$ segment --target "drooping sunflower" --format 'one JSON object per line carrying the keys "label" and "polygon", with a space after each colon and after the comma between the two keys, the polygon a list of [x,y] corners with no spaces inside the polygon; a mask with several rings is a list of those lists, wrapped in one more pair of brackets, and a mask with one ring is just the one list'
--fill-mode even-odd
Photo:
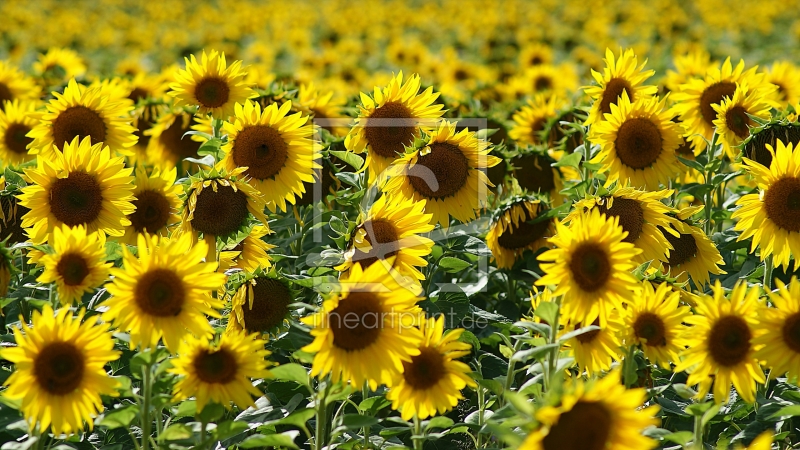
{"label": "drooping sunflower", "polygon": [[666,262],[662,262],[662,271],[676,277],[679,282],[687,281],[690,276],[696,286],[703,286],[710,281],[710,274],[720,275],[727,273],[718,266],[725,264],[718,249],[704,231],[690,222],[689,218],[703,209],[702,205],[698,207],[685,208],[677,213],[678,221],[672,224],[672,231],[677,231],[677,235],[665,228],[659,227],[663,234],[672,246]]}
{"label": "drooping sunflower", "polygon": [[220,262],[218,271],[223,272],[232,268],[239,269],[251,273],[255,272],[259,268],[267,270],[272,266],[271,259],[267,252],[276,246],[263,241],[263,238],[271,233],[268,227],[263,225],[254,225],[242,240],[223,249],[220,253]]}
{"label": "drooping sunflower", "polygon": [[568,227],[556,221],[556,235],[548,240],[557,248],[546,251],[538,257],[545,275],[535,283],[542,286],[557,285],[554,296],[563,295],[564,316],[573,322],[591,323],[599,317],[600,325],[604,326],[614,307],[618,310],[623,310],[623,302],[630,302],[641,288],[635,277],[629,273],[635,266],[634,258],[642,251],[624,240],[627,234],[619,224],[619,217],[607,217],[595,208],[574,218]]}
{"label": "drooping sunflower", "polygon": [[419,346],[420,354],[411,357],[411,361],[403,362],[403,371],[395,375],[385,399],[392,401],[392,408],[401,410],[401,417],[405,420],[409,420],[416,415],[420,419],[444,413],[456,406],[459,400],[463,398],[460,391],[467,386],[475,387],[475,382],[468,374],[471,370],[465,363],[455,360],[470,353],[471,345],[457,340],[464,330],[460,328],[444,331],[445,316],[441,315],[436,318],[429,318],[419,324],[424,337]]}
{"label": "drooping sunflower", "polygon": [[189,333],[199,337],[212,335],[212,328],[205,315],[220,318],[218,310],[223,307],[222,302],[212,298],[209,293],[219,288],[225,281],[225,275],[216,272],[216,262],[202,262],[208,251],[205,241],[192,244],[191,236],[185,235],[171,239],[146,235],[138,235],[138,258],[123,246],[123,267],[110,270],[115,279],[105,287],[112,296],[102,304],[110,308],[102,314],[103,321],[113,322],[117,328],[130,333],[130,347],[153,348],[162,337],[165,345],[172,352],[177,351],[181,340]]}
{"label": "drooping sunflower", "polygon": [[135,176],[135,186],[132,203],[136,209],[126,217],[130,222],[121,241],[127,244],[135,245],[139,234],[146,233],[156,235],[167,235],[169,227],[181,221],[178,213],[180,206],[180,200],[178,196],[181,190],[181,186],[175,184],[177,170],[175,168],[162,170],[156,167],[149,175],[143,166],[137,166]]}
{"label": "drooping sunflower", "polygon": [[40,115],[38,125],[27,135],[35,140],[28,145],[32,153],[39,154],[45,158],[54,159],[53,153],[77,137],[82,140],[89,137],[91,144],[103,143],[119,153],[131,154],[130,148],[136,144],[135,128],[131,124],[132,104],[126,99],[113,99],[108,85],[101,85],[88,88],[71,79],[63,93],[53,92],[54,98],[46,106],[47,112]]}
{"label": "drooping sunflower", "polygon": [[547,128],[548,123],[558,116],[559,99],[555,96],[537,95],[512,116],[515,125],[509,132],[509,137],[520,144],[551,144],[550,136],[544,136],[543,134]]}
{"label": "drooping sunflower", "polygon": [[436,130],[432,131],[423,148],[403,156],[389,169],[391,177],[383,189],[387,194],[415,201],[426,201],[425,212],[433,215],[430,223],[448,226],[451,216],[461,222],[468,222],[476,218],[476,213],[485,203],[490,183],[484,170],[500,163],[501,159],[488,154],[490,150],[488,142],[477,137],[475,132],[464,129],[456,133],[456,124],[443,119]]}
{"label": "drooping sunflower", "polygon": [[751,88],[762,92],[766,95],[770,95],[775,91],[776,86],[765,82],[763,74],[756,73],[757,66],[746,70],[742,59],[734,69],[729,58],[720,66],[710,66],[703,77],[690,79],[687,83],[681,85],[678,91],[672,96],[672,100],[676,102],[672,110],[680,116],[685,128],[685,136],[691,140],[696,154],[701,153],[707,147],[707,140],[711,141],[715,128],[714,122],[718,117],[713,105],[720,105],[726,97],[733,97],[737,84],[746,84]]}
{"label": "drooping sunflower", "polygon": [[765,81],[774,85],[777,87],[777,100],[782,106],[795,105],[800,99],[800,69],[792,63],[788,61],[775,61],[770,68],[765,69]]}
{"label": "drooping sunflower", "polygon": [[774,280],[777,287],[777,292],[768,292],[769,296],[774,307],[760,306],[758,313],[758,319],[755,323],[755,332],[756,336],[753,340],[753,345],[759,348],[754,355],[758,360],[763,362],[763,366],[771,369],[770,377],[783,377],[785,373],[791,381],[800,377],[800,282],[793,276],[788,286],[779,279]]}
{"label": "drooping sunflower", "polygon": [[21,410],[32,430],[38,424],[43,433],[50,427],[55,435],[81,432],[88,423],[89,429],[93,428],[93,418],[104,409],[100,395],[116,396],[119,382],[108,375],[104,368],[107,363],[118,359],[121,352],[114,350],[114,342],[107,325],[99,324],[94,319],[81,323],[84,313],[80,312],[77,317],[72,317],[69,307],[54,312],[50,305],[45,305],[42,312],[33,311],[32,326],[22,323],[21,329],[13,328],[17,346],[0,348],[0,357],[16,364],[16,368],[4,384],[9,387],[3,393],[4,397],[21,401]]}
{"label": "drooping sunflower", "polygon": [[185,133],[198,129],[201,125],[200,120],[191,114],[180,109],[166,110],[158,117],[152,127],[143,132],[144,136],[149,138],[147,150],[147,159],[155,165],[164,168],[180,167],[185,158],[199,158],[198,150],[204,141],[200,136],[194,135],[184,137]]}
{"label": "drooping sunflower", "polygon": [[510,161],[512,168],[512,174],[519,187],[531,194],[539,194],[548,195],[553,206],[559,206],[563,201],[563,196],[559,193],[563,188],[563,180],[564,176],[558,167],[551,166],[557,161],[548,154],[540,150],[535,149],[531,151],[524,151],[513,157]]}
{"label": "drooping sunflower", "polygon": [[26,100],[35,100],[39,98],[40,94],[40,88],[36,85],[34,80],[7,61],[0,61],[0,110],[6,109],[5,103],[17,100],[25,101]]}
{"label": "drooping sunflower", "polygon": [[394,262],[389,271],[404,277],[409,277],[415,282],[426,279],[418,268],[428,265],[424,258],[431,253],[433,241],[421,235],[434,229],[431,223],[431,214],[424,214],[425,201],[416,202],[410,199],[391,198],[385,194],[372,204],[368,211],[362,213],[358,219],[358,224],[353,232],[350,247],[344,255],[346,261],[335,269],[346,274],[354,264],[358,264],[365,268],[379,262],[387,265],[390,258]]}
{"label": "drooping sunflower", "polygon": [[37,61],[33,63],[32,67],[34,75],[41,78],[48,85],[54,85],[74,78],[78,78],[86,74],[87,68],[83,60],[77,52],[68,48],[50,48],[47,53],[39,55]]}
{"label": "drooping sunflower", "polygon": [[[609,371],[614,360],[621,361],[623,356],[621,335],[624,325],[618,311],[613,310],[609,316],[605,325],[600,325],[599,318],[593,321],[591,325],[600,327],[598,329],[585,332],[567,340],[565,344],[574,358],[581,374],[585,373],[589,376],[598,375],[605,371]],[[579,322],[569,322],[559,334],[565,334],[583,328],[586,324]]]}
{"label": "drooping sunflower", "polygon": [[35,101],[23,101],[15,100],[13,101],[3,102],[3,107],[0,111],[0,158],[5,164],[15,166],[37,158],[30,151],[29,146],[34,140],[26,135],[39,123],[34,116],[37,104]]}
{"label": "drooping sunflower", "polygon": [[246,276],[245,281],[236,289],[235,293],[231,298],[231,311],[228,322],[228,330],[267,335],[275,331],[280,330],[289,317],[290,312],[289,305],[294,302],[296,294],[290,287],[288,281],[280,277],[274,272],[267,273],[262,269],[251,276]]}
{"label": "drooping sunflower", "polygon": [[678,343],[681,335],[685,327],[683,323],[690,314],[689,306],[680,306],[680,292],[673,290],[671,285],[667,283],[661,283],[655,291],[651,282],[645,281],[642,295],[629,304],[629,313],[624,316],[624,340],[626,346],[638,345],[642,350],[651,363],[657,364],[667,370],[671,368],[670,363],[677,363],[679,359],[679,354],[682,348]]}
{"label": "drooping sunflower", "polygon": [[621,98],[625,93],[632,104],[649,97],[655,95],[658,87],[642,84],[656,72],[652,70],[644,70],[645,62],[638,66],[638,60],[632,49],[620,51],[619,58],[615,58],[614,54],[610,49],[606,49],[606,56],[604,60],[606,64],[602,74],[592,69],[591,73],[598,85],[583,87],[584,91],[594,100],[585,125],[591,125],[604,121],[604,115],[612,112],[611,105],[619,102]]}
{"label": "drooping sunflower", "polygon": [[202,234],[212,248],[216,237],[227,238],[246,228],[251,214],[259,222],[268,228],[268,221],[264,213],[266,206],[262,194],[242,179],[244,168],[239,168],[230,172],[214,169],[193,175],[182,206],[183,210],[181,224],[181,231],[192,235],[195,240]]}
{"label": "drooping sunflower", "polygon": [[618,217],[620,226],[628,233],[623,242],[630,242],[643,251],[636,257],[636,261],[642,263],[653,260],[666,261],[672,246],[669,240],[665,237],[665,233],[678,233],[669,226],[678,221],[667,215],[672,210],[662,202],[672,196],[672,190],[665,190],[654,192],[643,191],[628,187],[615,188],[607,195],[599,197],[595,196],[577,201],[573,212],[568,216],[567,221],[587,210],[598,209],[603,215]]}
{"label": "drooping sunflower", "polygon": [[376,86],[372,97],[362,92],[361,97],[360,113],[345,139],[345,145],[348,150],[360,153],[367,151],[366,166],[369,170],[369,183],[374,183],[383,172],[394,160],[403,155],[406,146],[410,146],[421,131],[434,129],[438,118],[443,114],[443,105],[434,103],[440,94],[434,94],[431,86],[419,94],[420,78],[416,73],[403,82],[402,70],[397,76],[392,78],[388,85],[382,88]]}
{"label": "drooping sunflower", "polygon": [[197,411],[201,412],[207,404],[213,402],[230,409],[232,401],[242,410],[254,405],[253,396],[259,397],[263,395],[261,391],[252,385],[251,379],[262,379],[270,376],[265,358],[271,354],[264,348],[263,341],[258,340],[252,335],[230,331],[221,335],[218,343],[214,344],[205,336],[200,338],[189,336],[181,345],[178,351],[179,357],[172,360],[173,366],[167,371],[180,377],[173,390],[173,401],[179,401],[191,397],[196,397]]}
{"label": "drooping sunflower", "polygon": [[605,116],[605,120],[594,125],[591,130],[591,136],[595,142],[601,146],[601,150],[590,162],[604,165],[599,171],[606,174],[606,186],[618,180],[622,183],[633,187],[655,190],[661,185],[668,185],[681,171],[676,151],[683,142],[679,125],[672,121],[672,112],[665,107],[666,98],[660,100],[656,97],[642,98],[632,103],[624,91],[622,96],[611,108],[611,112]]}
{"label": "drooping sunflower", "polygon": [[689,326],[680,339],[681,345],[689,347],[682,354],[682,361],[674,367],[674,372],[689,371],[688,385],[698,385],[698,398],[704,398],[712,386],[715,403],[727,403],[732,383],[744,401],[751,403],[755,401],[756,383],[765,383],[764,374],[755,355],[755,345],[753,340],[756,326],[759,288],[748,289],[747,283],[738,283],[728,297],[722,287],[718,281],[712,288],[714,297],[704,294],[697,295],[696,314],[684,319]]}
{"label": "drooping sunflower", "polygon": [[[791,256],[800,254],[800,206],[796,199],[800,193],[800,148],[785,144],[779,140],[775,149],[767,143],[767,149],[774,155],[769,169],[748,158],[743,158],[745,169],[754,179],[758,186],[759,192],[742,196],[736,203],[741,207],[732,214],[732,219],[738,219],[734,229],[742,232],[738,240],[744,240],[752,237],[751,254],[759,247],[761,261],[774,254],[774,265],[788,267]],[[797,257],[795,256],[794,265],[795,269],[800,265]]]}
{"label": "drooping sunflower", "polygon": [[294,204],[296,198],[304,192],[303,182],[314,182],[314,169],[322,168],[317,160],[321,157],[320,148],[312,138],[316,128],[308,122],[309,116],[298,113],[287,115],[291,111],[292,102],[288,101],[279,106],[275,102],[262,111],[260,104],[248,100],[243,106],[238,103],[235,107],[235,120],[231,123],[225,123],[223,128],[228,137],[228,142],[222,148],[226,155],[220,164],[229,171],[243,167],[247,168],[243,174],[248,177],[248,182],[262,193],[269,209],[274,213],[278,207],[283,212],[287,211],[286,202]]}
{"label": "drooping sunflower", "polygon": [[647,394],[645,388],[627,389],[621,384],[621,375],[619,370],[614,370],[602,379],[585,382],[581,379],[571,378],[565,387],[565,391],[558,406],[546,406],[537,410],[536,419],[541,425],[539,429],[530,434],[520,446],[519,450],[609,449],[620,450],[646,450],[658,446],[656,441],[641,434],[644,429],[659,422],[654,417],[660,408],[655,404],[642,409]]}
{"label": "drooping sunflower", "polygon": [[741,155],[750,159],[768,168],[771,164],[773,159],[773,153],[767,149],[767,145],[771,145],[773,149],[777,148],[778,139],[786,145],[791,144],[796,148],[800,143],[800,123],[793,121],[773,118],[768,124],[753,130],[751,136],[747,138],[742,146],[742,151]]}
{"label": "drooping sunflower", "polygon": [[12,246],[15,244],[24,242],[29,239],[25,230],[22,226],[22,217],[31,210],[21,205],[18,195],[21,192],[17,186],[9,186],[5,181],[5,177],[0,177],[0,204],[0,241],[5,241],[7,245]]}
{"label": "drooping sunflower", "polygon": [[420,298],[412,291],[400,286],[380,264],[374,264],[364,269],[359,265],[353,265],[348,282],[340,284],[341,292],[335,293],[323,302],[322,307],[318,312],[300,320],[313,328],[309,331],[315,340],[301,350],[315,354],[310,375],[322,377],[329,374],[334,382],[349,382],[354,386],[363,386],[366,381],[372,390],[376,390],[379,383],[390,384],[394,376],[403,371],[403,362],[410,362],[412,357],[420,354],[419,345],[424,337],[415,326],[425,314],[416,304]]}
{"label": "drooping sunflower", "polygon": [[24,187],[20,196],[20,205],[31,210],[22,218],[22,226],[26,228],[33,244],[44,243],[55,227],[64,224],[70,226],[85,225],[89,233],[101,230],[109,236],[122,236],[130,221],[125,217],[134,211],[132,191],[134,178],[131,174],[132,169],[125,168],[121,157],[112,157],[109,147],[99,144],[92,145],[88,136],[79,143],[77,136],[63,147],[63,151],[52,151],[53,160],[39,158],[37,169],[25,169],[25,173],[34,184]]}
{"label": "drooping sunflower", "polygon": [[731,159],[735,159],[737,151],[733,148],[737,146],[750,136],[750,128],[758,125],[750,116],[757,117],[761,119],[770,120],[770,110],[773,105],[764,95],[762,91],[752,89],[747,84],[739,83],[732,97],[725,97],[721,103],[712,105],[716,115],[714,122],[717,134],[720,136],[724,151]]}
{"label": "drooping sunflower", "polygon": [[547,246],[547,239],[555,234],[555,218],[545,219],[534,223],[530,223],[548,211],[546,205],[538,199],[522,197],[516,198],[497,212],[486,237],[486,242],[498,267],[502,269],[510,269],[526,250],[536,251]]}
{"label": "drooping sunflower", "polygon": [[215,50],[211,50],[210,55],[203,51],[200,63],[193,54],[185,60],[185,68],[176,72],[174,76],[175,82],[170,84],[169,95],[175,98],[175,106],[198,106],[198,115],[204,115],[211,114],[214,118],[225,120],[234,114],[234,106],[257,96],[245,79],[246,72],[241,67],[242,61],[236,61],[228,67],[224,53],[220,54]]}
{"label": "drooping sunflower", "polygon": [[45,267],[43,273],[36,279],[41,283],[56,283],[59,301],[62,305],[69,306],[76,302],[80,303],[83,293],[90,292],[104,284],[108,277],[109,269],[113,264],[106,262],[105,237],[103,233],[87,233],[85,227],[81,225],[73,227],[63,225],[53,230],[52,245],[54,252],[43,256],[38,262]]}

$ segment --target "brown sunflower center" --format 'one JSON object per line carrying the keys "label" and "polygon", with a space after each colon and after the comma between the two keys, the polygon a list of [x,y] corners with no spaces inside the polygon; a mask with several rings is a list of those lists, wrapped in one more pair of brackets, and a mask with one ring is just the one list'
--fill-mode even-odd
{"label": "brown sunflower center", "polygon": [[718,364],[725,367],[732,367],[746,360],[748,353],[751,348],[751,332],[747,323],[743,318],[731,315],[720,317],[712,327],[709,334],[708,341],[709,354],[714,360]]}
{"label": "brown sunflower center", "polygon": [[128,96],[128,97],[135,105],[141,100],[149,98],[149,93],[145,90],[138,87],[135,87]]}
{"label": "brown sunflower center", "polygon": [[554,84],[552,79],[547,76],[538,76],[534,82],[534,90],[537,92],[552,89]]}
{"label": "brown sunflower center", "polygon": [[517,156],[512,162],[514,168],[514,176],[517,180],[520,187],[530,192],[549,192],[555,189],[555,176],[548,160],[540,155],[534,154]]}
{"label": "brown sunflower center", "polygon": [[537,218],[536,214],[532,215],[526,210],[525,218],[515,225],[512,222],[498,238],[499,245],[507,249],[514,250],[526,247],[540,239],[545,237],[552,219],[546,219],[536,223],[527,223]]}
{"label": "brown sunflower center", "polygon": [[85,366],[85,359],[82,351],[77,348],[72,342],[53,342],[45,345],[34,359],[33,370],[34,376],[39,386],[50,394],[62,396],[69,394],[79,387],[84,378]]}
{"label": "brown sunflower center", "polygon": [[657,125],[650,120],[645,118],[631,118],[626,121],[619,127],[615,144],[616,153],[621,162],[627,166],[636,169],[643,169],[651,166],[658,158],[662,151],[662,138],[661,133]]}
{"label": "brown sunflower center", "polygon": [[194,93],[197,100],[200,105],[207,108],[217,108],[222,106],[228,102],[230,94],[230,89],[226,81],[218,77],[207,77],[202,79],[196,84]]}
{"label": "brown sunflower center", "polygon": [[359,262],[363,267],[367,267],[381,259],[385,259],[396,255],[400,249],[399,242],[399,235],[394,224],[384,219],[377,219],[364,222],[360,227],[366,231],[365,238],[372,248],[369,252],[365,252],[357,250],[353,258],[353,262]]}
{"label": "brown sunflower center", "polygon": [[575,281],[582,290],[588,292],[592,292],[602,288],[609,279],[611,272],[611,262],[605,250],[595,243],[590,242],[586,242],[581,244],[574,250],[569,263],[569,268]]}
{"label": "brown sunflower center", "polygon": [[696,241],[694,237],[691,233],[685,234],[681,233],[679,237],[677,237],[668,232],[662,227],[659,226],[659,229],[673,248],[670,252],[668,260],[669,266],[676,267],[687,262],[692,258],[696,256],[698,249]]}
{"label": "brown sunflower center", "polygon": [[136,199],[132,202],[137,209],[127,218],[131,221],[134,230],[138,233],[146,232],[154,233],[165,228],[168,224],[171,210],[171,206],[168,200],[163,193],[157,190],[145,190],[136,194]]}
{"label": "brown sunflower center", "polygon": [[238,230],[244,223],[248,217],[247,200],[246,194],[239,189],[235,190],[229,186],[218,185],[216,192],[209,187],[202,190],[198,195],[193,218],[191,224],[193,228],[203,233],[218,236],[226,236]]}
{"label": "brown sunflower center", "polygon": [[205,383],[220,384],[225,384],[234,380],[238,370],[238,364],[236,359],[228,349],[221,348],[214,351],[210,350],[205,350],[198,353],[194,359],[193,364],[197,377]]}
{"label": "brown sunflower center", "polygon": [[408,172],[409,182],[416,191],[428,198],[441,199],[455,195],[466,185],[470,169],[468,160],[459,147],[446,143],[435,143],[430,145],[430,153],[420,156],[416,164]]}
{"label": "brown sunflower center", "polygon": [[615,217],[619,217],[619,224],[628,234],[623,241],[630,243],[635,243],[643,231],[644,222],[644,211],[639,201],[632,199],[616,197],[611,201],[612,205],[609,209],[607,201],[597,205],[598,210],[607,216]]}
{"label": "brown sunflower center", "polygon": [[403,376],[406,383],[416,390],[427,390],[437,385],[439,381],[443,379],[447,373],[443,355],[435,348],[424,346],[420,348],[420,355],[412,356],[410,362],[403,362],[404,371]]}
{"label": "brown sunflower center", "polygon": [[136,121],[136,130],[133,132],[138,139],[137,144],[140,148],[146,149],[151,139],[150,135],[143,134],[152,127],[153,123],[145,118],[140,116]]}
{"label": "brown sunflower center", "polygon": [[726,112],[725,117],[727,126],[735,135],[741,139],[746,139],[749,135],[749,128],[753,121],[748,117],[745,109],[740,106],[734,106]]}
{"label": "brown sunflower center", "polygon": [[198,157],[197,151],[202,143],[193,141],[189,136],[184,138],[184,134],[192,129],[189,120],[184,121],[184,117],[179,116],[158,137],[160,143],[168,153],[172,155],[178,161],[188,157]]}
{"label": "brown sunflower center", "polygon": [[793,351],[800,353],[800,312],[789,315],[785,320],[782,329],[782,335],[784,343]]}
{"label": "brown sunflower center", "polygon": [[612,427],[612,416],[608,409],[600,402],[578,401],[570,410],[560,415],[558,421],[544,438],[542,444],[543,450],[602,450],[607,448],[608,441]]}
{"label": "brown sunflower center", "polygon": [[14,98],[12,93],[8,86],[4,83],[0,83],[0,110],[4,110],[5,106],[5,101],[12,101]]}
{"label": "brown sunflower center", "polygon": [[532,142],[537,144],[542,143],[542,131],[546,128],[547,122],[547,118],[537,118],[531,125],[531,138]]}
{"label": "brown sunflower center", "polygon": [[646,345],[650,346],[661,347],[667,345],[665,330],[665,325],[662,319],[656,314],[649,312],[645,312],[638,315],[633,326],[636,337],[646,340]]}
{"label": "brown sunflower center", "polygon": [[383,324],[383,312],[379,298],[372,292],[352,292],[345,298],[341,299],[337,307],[329,313],[327,318],[329,326],[333,333],[333,345],[346,351],[355,351],[364,349],[370,346],[379,338]]}
{"label": "brown sunflower center", "polygon": [[800,144],[800,126],[793,124],[779,125],[781,124],[773,124],[756,134],[744,145],[743,150],[744,155],[768,168],[771,164],[772,160],[772,155],[766,147],[767,143],[775,149],[779,139],[787,146],[790,142],[794,146]]}
{"label": "brown sunflower center", "polygon": [[792,232],[796,232],[800,231],[800,179],[788,176],[778,180],[770,185],[766,191],[764,197],[764,205],[768,218],[779,227]]}
{"label": "brown sunflower center", "polygon": [[91,143],[94,144],[105,141],[107,134],[107,130],[106,125],[102,117],[95,111],[84,106],[79,105],[70,107],[60,113],[53,122],[52,127],[52,131],[54,139],[54,143],[58,148],[62,148],[65,143],[70,143],[76,136],[81,140],[89,135],[91,138]]}
{"label": "brown sunflower center", "polygon": [[736,89],[736,84],[731,82],[724,81],[708,86],[701,95],[700,102],[700,108],[702,116],[707,125],[714,127],[714,122],[717,118],[717,113],[712,106],[715,104],[721,104],[726,97],[732,97]]}
{"label": "brown sunflower center", "polygon": [[33,138],[27,137],[27,133],[32,129],[28,126],[21,123],[12,123],[6,130],[4,137],[4,143],[7,149],[16,154],[27,154],[27,147],[33,140]]}
{"label": "brown sunflower center", "polygon": [[67,253],[62,255],[56,266],[56,271],[67,286],[79,286],[89,274],[90,272],[87,262],[84,257],[76,253]]}
{"label": "brown sunflower center", "polygon": [[[601,329],[596,329],[578,335],[576,338],[581,344],[588,344],[594,341],[600,333]],[[599,317],[592,322],[591,326],[600,326]],[[575,326],[575,330],[582,328],[582,325],[579,321]]]}
{"label": "brown sunflower center", "polygon": [[248,332],[265,332],[279,326],[288,313],[288,306],[293,300],[291,293],[285,285],[277,280],[264,277],[255,278],[255,283],[252,287],[252,310],[250,306],[250,287],[247,288],[244,305],[242,306],[244,327]]}
{"label": "brown sunflower center", "polygon": [[274,178],[286,164],[288,157],[288,147],[278,130],[266,125],[252,125],[244,128],[238,135],[233,144],[233,160],[238,167],[248,167],[246,174],[254,179],[263,180]]}
{"label": "brown sunflower center", "polygon": [[610,104],[616,104],[624,92],[626,91],[631,102],[635,102],[635,97],[634,90],[629,82],[623,78],[612,78],[606,85],[600,100],[600,112],[606,114],[611,112]]}
{"label": "brown sunflower center", "polygon": [[[415,120],[409,108],[400,102],[388,102],[372,113],[366,121],[365,128],[365,135],[371,151],[384,158],[396,158],[399,153],[404,153],[404,145],[410,145],[413,141],[417,129]],[[371,119],[380,119],[375,121],[371,123]]]}
{"label": "brown sunflower center", "polygon": [[157,268],[142,274],[137,282],[134,293],[134,301],[147,315],[159,317],[173,317],[180,314],[186,299],[186,291],[182,280],[172,269]]}
{"label": "brown sunflower center", "polygon": [[50,188],[50,209],[57,220],[71,227],[91,223],[98,219],[102,210],[103,194],[101,187],[96,177],[85,172],[72,172],[65,178],[60,178],[53,182]]}

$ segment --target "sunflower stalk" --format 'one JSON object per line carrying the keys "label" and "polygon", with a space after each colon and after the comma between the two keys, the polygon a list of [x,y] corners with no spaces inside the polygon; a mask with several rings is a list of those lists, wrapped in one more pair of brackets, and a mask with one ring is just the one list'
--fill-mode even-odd
{"label": "sunflower stalk", "polygon": [[142,402],[140,413],[142,434],[141,439],[142,440],[141,447],[142,450],[150,450],[150,444],[151,423],[150,408],[150,403],[152,395],[152,371],[149,363],[143,366],[142,391],[143,389]]}
{"label": "sunflower stalk", "polygon": [[422,433],[421,422],[417,414],[414,414],[413,418],[414,426],[414,432],[412,437],[413,445],[414,450],[423,450],[424,435]]}
{"label": "sunflower stalk", "polygon": [[764,290],[767,292],[771,292],[773,283],[773,273],[774,267],[773,256],[771,253],[765,260],[764,277],[763,282]]}
{"label": "sunflower stalk", "polygon": [[703,445],[704,426],[703,425],[703,415],[701,414],[694,417],[694,429],[693,450],[703,450],[704,446]]}
{"label": "sunflower stalk", "polygon": [[[556,371],[556,367],[560,349],[560,346],[556,346],[549,352],[548,361],[548,366],[546,374],[546,384],[545,388],[552,386],[553,378]],[[555,299],[557,307],[555,314],[555,319],[551,326],[551,331],[549,339],[551,344],[556,344],[558,341],[558,336],[561,308],[561,295]]]}

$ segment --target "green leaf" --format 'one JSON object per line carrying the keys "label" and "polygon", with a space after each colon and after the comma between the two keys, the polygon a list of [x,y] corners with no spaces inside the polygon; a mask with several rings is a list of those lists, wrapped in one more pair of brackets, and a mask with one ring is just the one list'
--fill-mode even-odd
{"label": "green leaf", "polygon": [[441,292],[438,297],[430,298],[419,303],[429,316],[437,316],[441,314],[445,316],[445,327],[449,329],[460,326],[462,319],[468,315],[470,311],[470,302],[466,295],[459,290],[454,292]]}
{"label": "green leaf", "polygon": [[165,441],[180,440],[184,440],[192,438],[193,433],[191,428],[184,424],[172,424],[165,430],[159,435],[159,440]]}
{"label": "green leaf", "polygon": [[374,413],[392,404],[384,396],[374,396],[366,399],[362,401],[359,405],[359,410],[363,412],[369,412],[367,411]]}
{"label": "green leaf", "polygon": [[705,402],[703,403],[697,403],[689,405],[684,409],[687,414],[694,416],[702,416],[707,411],[713,407],[714,403],[712,402]]}
{"label": "green leaf", "polygon": [[686,166],[696,170],[700,171],[701,173],[705,171],[705,167],[699,162],[695,160],[687,159],[680,156],[678,156],[678,159]]}
{"label": "green leaf", "polygon": [[442,257],[439,262],[439,267],[450,273],[455,273],[460,272],[467,268],[471,266],[472,264],[466,261],[462,260],[458,258],[450,257]]}
{"label": "green leaf", "polygon": [[774,419],[791,417],[800,416],[800,405],[788,405],[790,406],[785,406],[772,415],[771,414],[770,419]]}
{"label": "green leaf", "polygon": [[247,431],[249,427],[247,422],[241,421],[237,421],[227,420],[218,424],[214,431],[214,435],[216,440],[223,440],[241,433]]}
{"label": "green leaf", "polygon": [[672,385],[672,386],[675,391],[680,397],[688,400],[689,399],[693,398],[697,395],[697,391],[696,391],[685,384],[680,383],[676,383]]}
{"label": "green leaf", "polygon": [[332,230],[340,235],[343,235],[347,233],[348,229],[344,222],[340,218],[336,216],[332,216],[329,222],[330,226]]}
{"label": "green leaf", "polygon": [[296,363],[291,363],[287,364],[284,364],[269,370],[276,379],[283,380],[294,381],[307,387],[308,387],[308,373],[305,367]]}
{"label": "green leaf", "polygon": [[554,167],[570,167],[579,168],[579,166],[583,156],[580,152],[575,152],[568,155],[563,156],[560,160],[552,165]]}
{"label": "green leaf", "polygon": [[453,420],[447,417],[443,416],[438,416],[429,420],[424,430],[428,430],[436,428],[446,429],[450,427],[454,424]]}
{"label": "green leaf", "polygon": [[314,417],[315,413],[314,409],[310,408],[304,408],[302,409],[296,410],[287,416],[282,418],[266,422],[261,426],[266,426],[273,427],[277,425],[292,425],[299,428],[305,428],[307,421]]}
{"label": "green leaf", "polygon": [[193,417],[197,414],[196,407],[196,400],[186,400],[179,404],[176,414],[175,415],[176,418],[185,417]]}
{"label": "green leaf", "polygon": [[558,312],[558,304],[551,302],[541,302],[534,311],[534,315],[549,324],[555,323]]}
{"label": "green leaf", "polygon": [[213,402],[211,403],[207,403],[203,408],[197,415],[198,419],[207,423],[214,422],[221,418],[225,411],[224,407],[217,403]]}
{"label": "green leaf", "polygon": [[112,411],[104,415],[102,419],[98,423],[98,425],[111,429],[122,428],[127,428],[137,416],[139,412],[137,405],[129,405]]}
{"label": "green leaf", "polygon": [[357,429],[377,424],[380,421],[376,418],[371,416],[356,414],[344,414],[341,419],[341,425],[349,429]]}
{"label": "green leaf", "polygon": [[530,349],[522,350],[517,352],[512,356],[511,361],[519,362],[523,362],[527,361],[531,359],[540,359],[552,350],[558,348],[560,348],[560,344],[550,343],[552,344],[541,345]]}
{"label": "green leaf", "polygon": [[663,439],[673,442],[679,445],[684,446],[693,440],[693,433],[689,431],[681,431],[679,432],[671,433],[664,436],[663,435]]}
{"label": "green leaf", "polygon": [[249,437],[237,445],[242,449],[248,449],[262,447],[286,447],[294,449],[300,448],[294,443],[294,438],[300,433],[296,429],[279,434],[261,435],[254,435]]}
{"label": "green leaf", "polygon": [[183,159],[186,161],[200,165],[206,166],[210,168],[214,166],[216,161],[213,155],[207,155],[199,159],[188,157]]}
{"label": "green leaf", "polygon": [[348,151],[337,151],[331,150],[327,153],[343,161],[349,165],[357,170],[361,169],[364,163],[364,159],[360,156],[355,153]]}
{"label": "green leaf", "polygon": [[579,329],[566,333],[557,340],[560,342],[565,342],[570,339],[586,333],[593,331],[600,330],[600,327],[595,325],[588,325],[590,326],[583,327]]}
{"label": "green leaf", "polygon": [[6,167],[4,171],[4,175],[6,183],[7,189],[11,185],[15,185],[19,187],[23,187],[27,186],[27,184],[19,173],[14,171],[10,168]]}

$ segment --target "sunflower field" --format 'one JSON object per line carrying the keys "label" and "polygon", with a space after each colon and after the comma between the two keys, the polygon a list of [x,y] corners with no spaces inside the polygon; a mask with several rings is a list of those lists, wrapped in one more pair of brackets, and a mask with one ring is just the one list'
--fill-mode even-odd
{"label": "sunflower field", "polygon": [[283,449],[760,450],[800,448],[800,27],[800,0],[629,0],[385,1],[165,0],[7,0],[0,2],[0,372],[0,450],[134,449]]}

